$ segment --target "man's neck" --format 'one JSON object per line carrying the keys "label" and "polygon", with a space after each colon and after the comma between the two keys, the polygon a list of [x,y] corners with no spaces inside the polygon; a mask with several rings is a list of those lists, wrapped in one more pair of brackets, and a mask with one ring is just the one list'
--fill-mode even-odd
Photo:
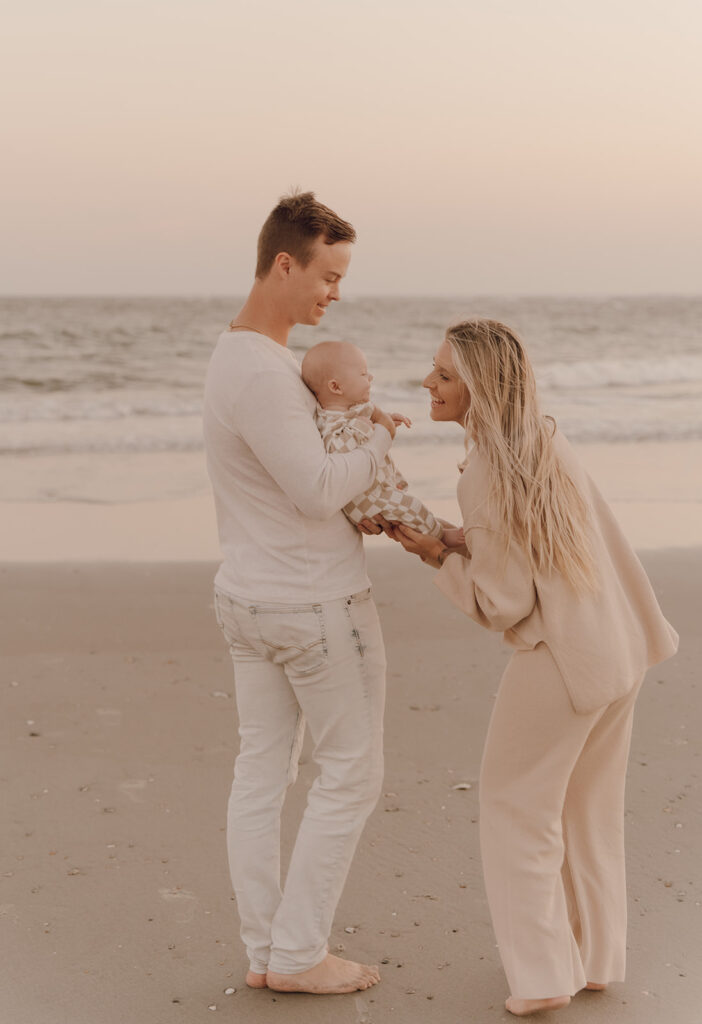
{"label": "man's neck", "polygon": [[242,309],[231,323],[231,328],[249,329],[265,335],[284,347],[287,347],[288,338],[292,325],[289,316],[284,313],[269,296],[265,295],[257,281]]}

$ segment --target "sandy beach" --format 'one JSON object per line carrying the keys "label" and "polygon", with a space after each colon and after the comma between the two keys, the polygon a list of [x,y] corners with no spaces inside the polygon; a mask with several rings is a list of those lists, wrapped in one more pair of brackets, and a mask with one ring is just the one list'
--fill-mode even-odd
{"label": "sandy beach", "polygon": [[[336,917],[331,950],[382,964],[383,983],[367,993],[335,997],[285,996],[248,990],[224,848],[224,812],[237,741],[232,674],[211,610],[212,562],[5,563],[1,570],[6,812],[9,827],[2,865],[2,920],[5,942],[2,1015],[7,1024],[195,1024],[221,1018],[249,1024],[347,1022],[351,1024],[489,1024],[510,1019],[503,1006],[507,992],[489,920],[479,864],[477,780],[483,739],[506,649],[451,608],[430,585],[432,572],[388,543],[370,545],[369,564],[389,650],[385,793],[367,827]],[[694,598],[702,570],[702,549],[668,549],[643,555],[664,608],[683,636],[677,659],[651,672],[637,712],[629,777],[627,822],[630,916],[628,979],[603,994],[583,993],[554,1020],[630,1024],[699,1024],[702,897],[696,867],[702,828],[699,812],[701,709],[696,668],[702,655]],[[285,841],[288,846],[314,769],[308,753],[286,808]]]}
{"label": "sandy beach", "polygon": [[[389,672],[384,795],[364,834],[331,934],[332,950],[382,964],[383,982],[370,993],[339,997],[284,996],[247,990],[242,981],[246,967],[228,874],[223,830],[226,802],[237,743],[232,670],[213,616],[211,585],[219,555],[213,509],[201,452],[46,455],[0,459],[3,686],[7,711],[3,718],[8,839],[3,853],[1,910],[6,942],[3,1024],[190,1024],[222,1017],[246,1024],[348,1022],[352,1024],[485,1024],[506,1020],[506,987],[489,919],[479,861],[477,783],[483,738],[507,649],[463,617],[431,586],[432,572],[383,538],[366,538],[368,561],[386,636]],[[702,831],[699,809],[700,704],[696,693],[702,642],[694,612],[702,565],[702,481],[689,468],[702,462],[702,441],[578,446],[581,453],[651,572],[662,606],[683,637],[679,657],[651,673],[638,707],[630,769],[627,818],[630,916],[628,981],[603,994],[582,994],[558,1018],[576,1023],[699,1024],[702,894],[694,867]],[[454,520],[458,444],[397,446],[396,460],[438,514]],[[302,770],[286,806],[284,842],[289,847],[314,770],[307,747]]]}
{"label": "sandy beach", "polygon": [[[456,490],[467,434],[482,441],[479,363],[511,435],[536,412],[522,353],[496,368],[444,345],[468,319],[497,321],[524,340],[542,411],[568,439],[602,492],[649,574],[665,614],[681,637],[677,657],[650,671],[636,708],[626,801],[629,949],[627,981],[577,995],[565,1010],[533,1019],[556,1024],[702,1024],[702,309],[699,190],[702,4],[622,3],[247,3],[141,2],[8,4],[0,44],[10,95],[3,121],[6,212],[0,266],[0,639],[2,830],[0,853],[0,1024],[511,1024],[507,986],[485,896],[479,841],[479,776],[485,735],[510,648],[457,611],[431,583],[435,572],[383,535],[363,538],[388,656],[384,790],[361,838],[330,936],[330,952],[380,966],[382,982],[367,992],[322,997],[249,989],[226,851],[226,814],[239,738],[231,658],[214,616],[212,584],[222,556],[204,446],[230,486],[261,502],[259,559],[278,531],[287,552],[334,532],[289,529],[296,510],[265,509],[266,472],[291,495],[355,479],[353,465],[322,466],[323,443],[305,417],[293,366],[317,343],[337,338],[363,350],[376,406],[403,417],[390,452],[409,489],[438,519],[459,522]],[[316,768],[309,736],[284,808],[282,863],[284,873]],[[331,405],[365,397],[341,370]]]}

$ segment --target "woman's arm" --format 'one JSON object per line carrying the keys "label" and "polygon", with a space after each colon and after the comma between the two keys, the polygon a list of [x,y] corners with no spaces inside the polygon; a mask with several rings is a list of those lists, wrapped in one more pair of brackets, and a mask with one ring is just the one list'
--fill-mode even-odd
{"label": "woman's arm", "polygon": [[[433,582],[461,610],[479,624],[491,630],[504,631],[513,627],[533,610],[536,600],[536,590],[527,557],[515,544],[506,545],[504,536],[490,529],[479,527],[468,530],[467,544],[460,548],[449,548],[440,541],[418,533],[403,526],[396,526],[391,534],[405,549],[417,555],[425,562],[441,570]],[[453,558],[453,554],[463,556]]]}
{"label": "woman's arm", "polygon": [[535,584],[526,554],[514,542],[507,545],[503,535],[485,527],[476,527],[469,530],[467,538],[470,554],[468,558],[444,558],[445,564],[433,582],[457,607],[483,627],[497,631],[507,631],[529,615],[535,606],[537,597]]}

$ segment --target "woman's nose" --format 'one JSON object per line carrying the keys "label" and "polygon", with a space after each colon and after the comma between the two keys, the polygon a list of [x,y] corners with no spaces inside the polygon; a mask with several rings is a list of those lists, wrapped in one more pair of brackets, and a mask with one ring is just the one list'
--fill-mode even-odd
{"label": "woman's nose", "polygon": [[430,372],[426,377],[422,383],[422,386],[429,389],[432,385],[432,379],[433,373]]}

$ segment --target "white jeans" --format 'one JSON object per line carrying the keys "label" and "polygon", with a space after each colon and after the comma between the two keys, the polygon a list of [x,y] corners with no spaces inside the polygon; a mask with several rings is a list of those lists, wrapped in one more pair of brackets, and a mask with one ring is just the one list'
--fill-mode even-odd
{"label": "white jeans", "polygon": [[[215,610],[233,658],[240,741],[228,811],[227,836],[230,870],[251,970],[258,972],[299,973],[323,961],[334,914],[361,831],[380,794],[383,768],[382,739],[386,663],[378,616],[369,590],[333,601],[301,606],[247,603],[215,589]],[[280,878],[280,816],[287,786],[295,779],[306,719],[314,744],[314,758],[321,771],[311,787],[283,889]]]}

